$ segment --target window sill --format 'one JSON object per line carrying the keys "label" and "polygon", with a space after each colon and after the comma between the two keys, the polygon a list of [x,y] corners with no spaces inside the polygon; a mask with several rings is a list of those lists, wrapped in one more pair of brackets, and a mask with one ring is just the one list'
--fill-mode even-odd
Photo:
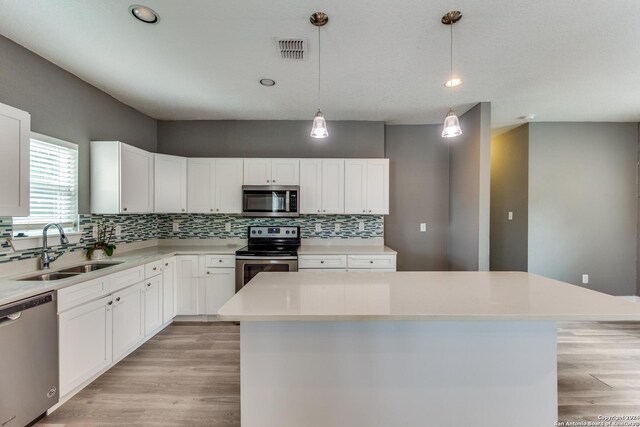
{"label": "window sill", "polygon": [[[11,237],[7,239],[14,251],[20,251],[42,247],[42,236],[34,236],[18,237]],[[82,236],[82,232],[65,232],[66,235],[69,241],[69,244],[78,244]],[[48,247],[52,248],[55,247],[60,246],[59,234],[52,233],[48,235]]]}

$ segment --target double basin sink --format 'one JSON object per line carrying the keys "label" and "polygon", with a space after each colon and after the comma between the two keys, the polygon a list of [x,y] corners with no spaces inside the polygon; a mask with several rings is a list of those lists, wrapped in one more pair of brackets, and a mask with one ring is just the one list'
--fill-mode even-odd
{"label": "double basin sink", "polygon": [[123,262],[111,262],[109,263],[93,263],[70,267],[57,271],[44,273],[20,279],[18,281],[48,281],[59,280],[68,278],[102,269],[120,264]]}

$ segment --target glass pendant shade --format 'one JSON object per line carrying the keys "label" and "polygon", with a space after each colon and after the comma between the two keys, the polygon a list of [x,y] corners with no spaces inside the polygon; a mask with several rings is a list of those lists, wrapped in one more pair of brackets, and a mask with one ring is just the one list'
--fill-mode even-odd
{"label": "glass pendant shade", "polygon": [[313,121],[313,124],[310,136],[314,138],[324,138],[328,137],[328,132],[326,122],[322,112],[319,108]]}
{"label": "glass pendant shade", "polygon": [[445,118],[444,123],[444,127],[442,133],[442,137],[447,138],[456,137],[462,135],[462,131],[460,127],[459,120],[453,109],[450,109]]}

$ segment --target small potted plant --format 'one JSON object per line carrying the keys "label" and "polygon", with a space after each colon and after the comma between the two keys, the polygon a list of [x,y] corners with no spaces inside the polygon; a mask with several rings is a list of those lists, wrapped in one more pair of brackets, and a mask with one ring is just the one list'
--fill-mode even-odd
{"label": "small potted plant", "polygon": [[115,229],[115,225],[106,224],[103,222],[99,222],[96,224],[97,228],[97,235],[96,240],[87,250],[87,258],[91,260],[98,260],[107,258],[111,256],[116,248],[115,244],[111,242]]}

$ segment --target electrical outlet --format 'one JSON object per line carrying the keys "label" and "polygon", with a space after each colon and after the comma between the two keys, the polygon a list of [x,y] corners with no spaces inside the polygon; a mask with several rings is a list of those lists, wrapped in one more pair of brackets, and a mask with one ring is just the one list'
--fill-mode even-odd
{"label": "electrical outlet", "polygon": [[508,219],[509,221],[513,220],[513,213],[514,212],[510,211],[508,213]]}
{"label": "electrical outlet", "polygon": [[363,232],[365,229],[364,221],[360,221],[358,227],[358,231]]}
{"label": "electrical outlet", "polygon": [[420,223],[420,232],[426,232],[426,223]]}
{"label": "electrical outlet", "polygon": [[225,225],[225,232],[231,232],[231,224],[230,222],[226,222]]}
{"label": "electrical outlet", "polygon": [[341,224],[339,223],[335,223],[334,230],[336,232],[340,232],[341,228]]}
{"label": "electrical outlet", "polygon": [[316,223],[315,226],[315,231],[317,232],[321,232],[322,230],[322,228],[321,223]]}
{"label": "electrical outlet", "polygon": [[98,226],[96,225],[95,224],[92,228],[92,237],[93,239],[97,239],[98,237]]}
{"label": "electrical outlet", "polygon": [[116,237],[120,237],[122,234],[122,226],[120,225],[116,225],[115,230],[115,235]]}
{"label": "electrical outlet", "polygon": [[172,228],[173,232],[178,232],[180,231],[180,227],[179,222],[176,221],[172,223]]}
{"label": "electrical outlet", "polygon": [[583,274],[582,277],[582,283],[584,284],[588,284],[589,282],[589,275],[587,274]]}

